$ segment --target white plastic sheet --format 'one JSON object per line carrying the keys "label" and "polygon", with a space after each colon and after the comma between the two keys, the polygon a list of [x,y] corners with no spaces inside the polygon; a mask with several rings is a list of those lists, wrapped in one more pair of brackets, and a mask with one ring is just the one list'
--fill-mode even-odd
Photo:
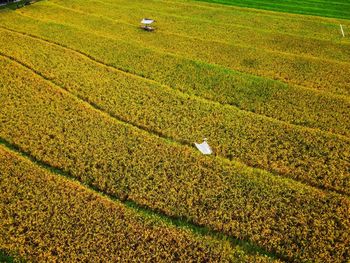
{"label": "white plastic sheet", "polygon": [[195,145],[199,151],[201,151],[203,154],[208,155],[212,154],[212,151],[206,140],[204,140],[204,142],[200,144],[195,143]]}

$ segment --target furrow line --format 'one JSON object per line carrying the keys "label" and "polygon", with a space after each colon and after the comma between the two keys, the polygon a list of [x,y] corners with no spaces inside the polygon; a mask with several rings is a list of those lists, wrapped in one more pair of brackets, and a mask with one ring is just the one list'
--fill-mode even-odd
{"label": "furrow line", "polygon": [[[326,41],[332,43],[333,43],[333,41],[314,36],[311,36],[307,35],[307,36],[294,33],[287,33],[283,31],[276,30],[272,31],[273,30],[263,29],[259,28],[241,24],[236,23],[232,22],[232,24],[221,22],[216,21],[212,23],[214,23],[219,25],[228,26],[234,25],[234,26],[246,29],[253,29],[257,31],[258,32],[269,33],[276,32],[281,35],[284,35],[294,37],[301,37],[301,36],[308,39]],[[183,17],[188,18],[195,19],[198,21],[208,22],[210,21],[205,19],[199,18],[194,18],[186,16],[182,14],[175,14],[171,13],[171,14],[163,12],[161,13],[175,17]],[[266,16],[270,16],[277,17],[279,16],[268,14],[270,15],[264,14]],[[256,11],[261,12],[262,10],[255,9],[252,10]],[[105,3],[97,0],[96,2]],[[328,23],[332,22],[336,23],[334,21],[329,21]],[[252,8],[247,8],[251,10],[253,9]],[[240,11],[242,10],[239,7]],[[52,3],[54,2],[49,2]],[[321,17],[316,17],[319,18]]]}
{"label": "furrow line", "polygon": [[57,84],[49,78],[45,76],[40,72],[28,65],[20,61],[16,58],[5,54],[0,51],[0,56],[4,57],[22,66],[31,71],[38,76],[47,81],[54,86],[59,89],[70,95],[91,108],[98,111],[101,114],[106,115],[126,125],[129,125],[137,128],[155,136],[171,141],[176,142],[182,145],[193,147],[188,141],[182,140],[177,140],[162,133],[157,131],[154,131],[148,128],[143,126],[136,123],[131,122],[121,117],[111,113],[107,111],[95,103],[90,101],[83,97],[78,95],[74,94],[68,90]]}
{"label": "furrow line", "polygon": [[[350,138],[344,135],[323,130],[319,128],[315,128],[294,124],[272,117],[264,115],[250,111],[242,109],[234,105],[230,104],[224,104],[220,102],[213,100],[208,99],[202,96],[195,95],[182,92],[169,86],[152,79],[145,77],[116,66],[104,63],[103,61],[99,60],[92,56],[79,50],[74,49],[63,44],[50,40],[37,36],[30,34],[7,28],[0,25],[0,28],[12,32],[32,38],[54,45],[61,48],[69,50],[76,53],[81,56],[94,62],[101,66],[106,67],[111,70],[115,70],[128,76],[135,78],[140,79],[149,83],[152,83],[160,86],[178,94],[185,95],[189,96],[203,102],[210,103],[224,107],[228,107],[244,112],[253,116],[257,116],[275,122],[282,124],[286,124],[290,126],[311,131],[319,131],[325,134],[332,136],[336,136],[344,140],[349,140]],[[338,97],[343,98],[343,96],[334,95],[334,94],[321,91],[316,92],[326,93],[334,97]],[[314,91],[314,89],[310,89]]]}
{"label": "furrow line", "polygon": [[[263,29],[251,26],[239,24],[236,23],[230,24],[222,22],[209,20],[201,18],[194,17],[190,17],[183,14],[178,14],[163,12],[157,10],[157,13],[172,17],[179,18],[191,19],[195,20],[199,22],[203,22],[207,23],[209,22],[215,25],[220,25],[232,27],[230,26],[234,25],[235,27],[239,27],[245,29],[254,29],[255,31],[264,33],[268,34],[273,32],[282,35],[293,37],[302,37],[308,39],[314,40],[325,41],[330,43],[334,43],[333,41],[328,39],[318,38],[314,36],[305,36],[304,34],[288,33],[287,33],[283,31]],[[104,5],[114,6],[113,4],[104,2],[97,0],[95,1]],[[50,1],[49,3],[55,5],[63,7],[65,6],[60,5],[55,2]],[[81,9],[76,9],[65,7],[65,8],[78,11],[77,10],[81,11]],[[334,21],[328,21],[334,23],[335,27],[336,27],[338,22]],[[143,9],[147,10],[152,11],[152,10],[146,7]],[[132,23],[123,22],[123,23],[132,25],[130,24]]]}
{"label": "furrow line", "polygon": [[[160,34],[172,36],[176,36],[193,40],[199,40],[203,42],[212,43],[217,43],[236,47],[234,46],[245,48],[247,47],[252,48],[256,48],[258,47],[250,44],[247,45],[235,44],[234,45],[226,41],[218,40],[212,40],[204,39],[200,37],[195,37],[184,34],[167,32],[161,31]],[[295,53],[278,51],[266,48],[263,49],[269,52],[284,55],[291,57],[304,58],[308,58],[316,60],[328,61],[329,62],[350,65],[350,62],[335,60],[337,59],[324,58],[311,55],[305,54],[300,55]],[[88,16],[97,17],[101,17],[105,19],[119,24],[123,24],[135,27],[135,24],[128,23],[122,20],[114,19],[104,15],[97,16],[91,13],[88,13],[80,10],[67,7],[57,4],[58,3],[49,2],[50,4],[55,5],[63,9],[65,9]],[[177,55],[177,54],[164,50],[165,52],[173,55]],[[68,24],[70,25],[74,26],[76,25]],[[153,48],[156,49],[156,47]]]}
{"label": "furrow line", "polygon": [[[31,71],[36,75],[45,80],[58,89],[62,91],[68,95],[76,99],[81,103],[90,108],[96,111],[100,114],[113,119],[120,122],[124,125],[130,126],[138,129],[146,133],[151,136],[155,136],[161,139],[184,146],[187,146],[195,149],[192,143],[188,141],[175,138],[153,130],[138,124],[125,119],[115,114],[111,113],[107,111],[102,107],[93,102],[91,102],[85,98],[74,94],[54,82],[45,76],[40,72],[13,57],[7,55],[0,52],[0,56],[4,57],[22,66]],[[334,193],[342,195],[347,198],[350,198],[350,197],[345,191],[337,190],[330,190],[325,187],[308,181],[303,179],[298,180],[278,173],[274,171],[267,169],[263,169],[259,167],[250,166],[246,164],[241,160],[235,161],[245,165],[248,167],[269,172],[271,175],[301,183],[304,185],[317,189],[326,193]],[[215,159],[216,158],[226,161],[232,162],[232,160],[226,157],[218,155],[215,155]]]}
{"label": "furrow line", "polygon": [[181,229],[189,229],[194,235],[198,235],[203,237],[208,236],[218,240],[228,240],[232,245],[242,247],[248,254],[253,255],[258,253],[273,259],[279,259],[285,261],[286,259],[281,256],[266,251],[262,248],[252,243],[248,240],[237,239],[221,232],[198,224],[185,218],[168,215],[159,210],[155,210],[145,205],[141,205],[130,199],[125,199],[115,195],[108,194],[102,191],[97,187],[91,184],[84,183],[78,180],[68,172],[58,167],[55,167],[48,163],[38,159],[29,152],[24,151],[22,148],[0,137],[0,144],[11,152],[21,156],[37,166],[54,174],[65,178],[104,197],[113,202],[117,201],[121,203],[126,207],[130,208],[138,213],[151,215],[166,223]]}
{"label": "furrow line", "polygon": [[[321,90],[314,88],[305,86],[301,84],[292,83],[286,82],[280,79],[276,79],[268,76],[255,74],[251,72],[247,72],[240,70],[234,69],[220,64],[212,63],[196,58],[189,58],[181,54],[178,54],[167,51],[165,49],[153,47],[148,47],[147,49],[160,54],[169,55],[173,57],[185,59],[195,62],[197,62],[227,70],[234,72],[243,74],[268,80],[276,81],[290,86],[291,85],[298,88],[318,93],[337,98],[345,98],[348,100],[350,99],[350,95],[341,94],[326,90]],[[71,24],[60,23],[50,19],[46,20],[31,16],[26,14],[20,13],[19,15],[38,21],[45,23],[53,22],[59,25],[64,25],[75,29],[80,31],[85,32],[108,39],[113,40],[117,40],[126,43],[126,41],[103,34],[82,29]],[[70,50],[70,47],[61,44],[57,42],[40,37],[38,37],[39,39],[63,46]],[[269,51],[267,52],[284,54],[291,57],[296,56],[290,53],[277,51]],[[80,53],[85,55],[103,64],[104,62],[96,59],[89,55],[82,52],[78,50],[72,49],[73,50]],[[125,72],[124,68],[119,68],[111,65],[110,66]],[[136,73],[132,73],[129,71],[126,72],[137,75],[143,78],[147,78],[148,77],[141,76]],[[246,48],[246,46],[242,45],[235,45],[241,48]],[[37,36],[28,33],[28,36],[36,37]],[[12,31],[20,33],[26,33],[15,30]],[[345,62],[337,61],[337,63],[347,63],[349,62]],[[310,58],[316,60],[319,58],[313,57]],[[140,44],[136,41],[134,41],[135,44]],[[152,79],[148,79],[156,82],[158,82]],[[329,59],[330,62],[334,62],[333,61]],[[302,58],[304,56],[298,56]],[[6,27],[0,26],[4,28]]]}

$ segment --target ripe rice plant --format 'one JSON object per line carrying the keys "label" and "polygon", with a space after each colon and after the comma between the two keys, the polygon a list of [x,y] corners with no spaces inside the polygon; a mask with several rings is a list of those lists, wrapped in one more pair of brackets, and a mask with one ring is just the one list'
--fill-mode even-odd
{"label": "ripe rice plant", "polygon": [[[345,39],[335,39],[333,35],[338,35],[339,26],[337,21],[326,20],[313,25],[305,25],[298,20],[298,24],[288,21],[281,17],[275,22],[279,24],[287,24],[289,28],[297,27],[298,31],[288,34],[283,31],[263,30],[259,27],[254,26],[248,27],[245,23],[235,24],[220,23],[222,19],[215,19],[187,17],[187,12],[179,11],[175,16],[174,11],[164,13],[159,11],[167,8],[159,3],[156,13],[153,9],[148,9],[153,16],[162,21],[161,29],[156,35],[140,34],[135,28],[135,23],[144,13],[145,7],[141,8],[140,2],[126,5],[105,2],[94,3],[88,2],[83,5],[78,1],[50,1],[25,13],[37,18],[54,20],[55,22],[73,25],[92,31],[102,33],[111,37],[120,37],[129,40],[138,41],[144,45],[146,40],[148,45],[152,44],[156,45],[169,35],[178,37],[189,38],[196,42],[196,39],[205,40],[215,46],[217,42],[258,48],[262,50],[278,51],[283,53],[308,56],[345,62],[350,60],[349,41]],[[326,30],[328,37],[324,39],[315,38],[314,34],[300,34],[300,28],[315,30]],[[268,17],[268,23],[270,24],[271,16]],[[230,18],[234,17],[237,13],[233,13]],[[166,51],[172,51],[173,47]],[[102,18],[100,14],[105,14]],[[85,19],[87,15],[90,19]],[[319,28],[315,28],[317,24]]]}
{"label": "ripe rice plant", "polygon": [[[300,35],[282,34],[275,35],[276,31],[268,31],[264,30],[260,32],[254,31],[254,38],[251,31],[254,27],[242,27],[241,25],[233,28],[231,34],[226,26],[221,28],[215,24],[215,30],[209,27],[214,24],[199,20],[190,20],[192,23],[186,26],[186,32],[183,25],[178,24],[187,17],[181,17],[181,20],[164,15],[160,17],[164,22],[164,29],[151,37],[156,44],[169,35],[180,37],[196,36],[199,40],[208,39],[215,42],[252,46],[269,50],[278,50],[284,53],[303,54],[325,59],[330,59],[348,62],[349,58],[349,44],[346,40],[342,41],[335,41],[331,34],[335,31],[339,31],[339,26],[336,21],[327,21],[329,24],[322,23],[322,28],[332,28],[332,32],[328,32],[329,37],[323,40],[307,37],[304,32]],[[112,9],[110,5],[104,6],[102,2],[98,5],[89,3],[78,7],[76,3],[71,2],[66,3],[62,6],[48,2],[20,13],[24,15],[31,15],[37,18],[52,20],[62,23],[79,25],[81,29],[86,28],[115,37],[127,37],[127,41],[136,40],[149,41],[149,35],[140,34],[135,27],[135,21],[143,13],[134,9],[132,15],[126,15],[127,11],[119,6]],[[110,14],[111,16],[94,15],[98,11],[93,12],[94,8],[104,13]],[[213,31],[211,36],[206,35],[208,30]],[[300,32],[300,27],[305,25],[298,25],[297,28]],[[88,14],[89,20],[84,19]],[[208,28],[202,25],[207,23]],[[131,9],[130,4],[126,8]],[[56,15],[52,16],[53,11]],[[123,20],[115,20],[118,18]]]}
{"label": "ripe rice plant", "polygon": [[[103,0],[49,0],[35,3],[16,10],[1,8],[0,13],[0,260],[27,260],[31,262],[123,261],[182,262],[347,262],[350,257],[350,99],[350,20],[297,15],[213,4],[192,0]],[[298,1],[299,12],[339,17],[347,13],[345,0],[336,3],[317,0],[317,9],[309,9],[312,0]],[[280,4],[265,0],[261,8],[278,8],[285,11],[295,7],[294,0],[287,0]],[[213,155],[202,155],[195,146],[205,136],[213,150]],[[139,21],[145,17],[155,19],[152,32],[141,31]],[[247,4],[256,4],[261,0],[248,0]],[[345,10],[331,11],[336,6]]]}
{"label": "ripe rice plant", "polygon": [[[279,80],[290,84],[303,86],[342,95],[350,96],[350,63],[319,58],[309,57],[297,54],[287,54],[255,47],[248,47],[244,45],[228,44],[221,42],[212,43],[201,39],[184,38],[183,36],[162,34],[158,34],[145,36],[139,34],[135,27],[127,27],[127,33],[123,33],[123,30],[114,29],[126,40],[125,44],[128,45],[138,39],[149,46],[154,47],[162,51],[168,51],[189,58],[223,66],[234,70],[248,73]],[[54,16],[51,20],[48,15],[57,13],[53,11],[42,12],[40,8],[32,9],[33,15],[30,11],[23,14],[48,22],[59,20],[59,17]],[[96,25],[93,30],[87,28],[87,32],[99,35],[99,28],[106,28]],[[79,23],[74,30],[82,30],[83,26]],[[129,48],[129,52],[133,52],[133,48]],[[113,53],[114,57],[120,54]],[[68,20],[63,16],[63,21]],[[64,13],[68,10],[62,10]]]}
{"label": "ripe rice plant", "polygon": [[[160,17],[162,21],[166,21],[162,27],[163,28],[167,27],[175,22],[182,27],[182,33],[193,25],[198,25],[196,33],[201,30],[205,31],[206,27],[206,22],[211,22],[212,25],[225,25],[225,30],[230,36],[230,30],[235,26],[239,26],[248,29],[254,29],[255,33],[260,30],[267,32],[278,32],[296,36],[302,36],[314,39],[320,39],[338,42],[341,38],[337,35],[339,32],[337,26],[339,19],[333,19],[320,17],[300,16],[285,13],[269,12],[251,9],[234,7],[230,8],[214,5],[209,5],[191,2],[183,3],[173,0],[170,6],[168,1],[148,1],[146,6],[144,2],[138,1],[131,2],[126,0],[111,0],[90,2],[86,2],[83,6],[81,0],[74,0],[70,1],[62,0],[51,0],[50,3],[54,3],[78,10],[84,10],[90,14],[108,15],[115,19],[132,23],[144,9],[142,16],[146,13],[153,17]],[[216,32],[211,31],[206,37],[215,36]],[[188,23],[184,23],[184,18],[191,18]],[[345,24],[349,25],[348,20],[341,20]],[[200,27],[204,24],[204,28]]]}
{"label": "ripe rice plant", "polygon": [[[199,96],[225,104],[230,104],[246,110],[251,111],[291,123],[324,130],[349,136],[350,125],[347,120],[348,114],[349,100],[345,97],[332,96],[318,92],[293,86],[288,86],[281,83],[226,70],[221,68],[174,56],[166,55],[136,47],[130,48],[130,43],[116,42],[107,38],[101,38],[96,42],[94,34],[80,33],[65,27],[65,36],[59,35],[62,29],[58,27],[53,28],[51,23],[48,28],[43,27],[42,23],[29,19],[15,16],[18,22],[28,26],[28,30],[37,34],[59,42],[64,40],[64,44],[83,52],[105,63],[157,81],[187,93]],[[11,47],[4,45],[3,50],[11,53]],[[104,52],[105,48],[114,52],[110,53]],[[81,42],[92,43],[87,46]],[[76,42],[77,38],[84,41]],[[7,25],[11,27],[18,27],[13,25]]]}
{"label": "ripe rice plant", "polygon": [[184,218],[199,225],[203,225],[240,239],[248,240],[289,261],[299,262],[304,261],[343,262],[349,253],[350,223],[349,215],[350,203],[348,199],[337,194],[324,192],[293,181],[275,176],[265,171],[249,168],[237,162],[229,162],[217,157],[209,158],[198,153],[192,148],[162,139],[123,123],[92,107],[20,66],[1,58],[1,92],[4,96],[0,97],[1,109],[0,137],[41,161],[63,170],[82,182],[123,199],[129,199],[170,216]]}
{"label": "ripe rice plant", "polygon": [[[217,155],[231,159],[239,160],[249,165],[266,169],[310,184],[325,189],[332,190],[342,193],[350,194],[349,167],[348,157],[350,146],[350,139],[293,126],[253,114],[240,111],[236,108],[224,106],[182,94],[152,82],[114,70],[83,57],[79,54],[16,34],[4,32],[2,36],[5,44],[8,40],[10,48],[5,45],[2,52],[16,57],[21,61],[58,85],[68,90],[77,96],[116,117],[164,137],[172,138],[179,142],[191,145],[194,141],[201,140],[204,135],[210,138],[210,142],[214,148]],[[32,50],[33,45],[36,49]]]}
{"label": "ripe rice plant", "polygon": [[135,261],[172,262],[176,261],[185,262],[279,262],[257,253],[247,252],[243,248],[233,246],[227,241],[214,239],[208,236],[199,235],[185,229],[179,229],[164,222],[156,217],[152,217],[125,206],[118,201],[113,201],[74,182],[58,175],[48,172],[27,160],[0,146],[0,219],[1,223],[0,234],[0,247],[9,251],[17,251],[17,256],[21,256],[29,261],[44,262],[64,261],[69,262],[96,262],[101,260],[115,262]]}

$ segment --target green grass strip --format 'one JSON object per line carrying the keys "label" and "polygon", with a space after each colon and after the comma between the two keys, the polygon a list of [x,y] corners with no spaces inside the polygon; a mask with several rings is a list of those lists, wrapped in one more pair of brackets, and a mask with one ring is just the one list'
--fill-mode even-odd
{"label": "green grass strip", "polygon": [[196,0],[199,1],[211,3],[253,8],[274,11],[290,13],[308,15],[346,19],[350,20],[350,7],[349,2],[333,1],[322,0],[314,1],[305,1],[291,0],[287,1],[285,0],[281,1],[271,0]]}

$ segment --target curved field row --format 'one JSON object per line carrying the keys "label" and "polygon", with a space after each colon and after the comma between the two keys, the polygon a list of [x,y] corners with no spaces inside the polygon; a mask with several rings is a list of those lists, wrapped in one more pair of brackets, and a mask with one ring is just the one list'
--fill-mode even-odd
{"label": "curved field row", "polygon": [[[264,50],[275,51],[292,54],[308,56],[345,62],[349,62],[350,58],[350,42],[345,39],[341,42],[308,38],[303,35],[299,36],[271,31],[262,30],[258,27],[247,27],[240,25],[222,25],[210,20],[197,20],[192,17],[183,17],[182,14],[166,13],[159,12],[159,9],[154,10],[150,9],[146,11],[149,16],[157,18],[157,35],[173,35],[191,38],[194,41],[200,40],[211,41],[215,46],[216,42],[236,45],[240,45],[260,48]],[[103,33],[108,33],[113,36],[125,34],[129,36],[135,31],[135,27],[138,21],[145,13],[144,8],[137,8],[135,4],[123,6],[102,2],[94,3],[88,2],[83,5],[77,5],[81,0],[67,2],[55,1],[47,2],[39,7],[40,11],[38,15],[47,14],[42,17],[50,17],[50,13],[55,12],[55,21],[74,24],[99,31],[103,28]],[[141,37],[133,34],[133,41]],[[82,15],[90,17],[88,20],[81,18]],[[64,11],[57,8],[57,7],[64,8]],[[145,35],[142,34],[142,41]]]}
{"label": "curved field row", "polygon": [[[116,40],[122,40],[132,45],[129,49],[132,53],[132,46],[147,45],[151,47],[162,51],[180,55],[189,58],[203,61],[209,63],[223,66],[234,70],[279,80],[294,85],[300,85],[318,90],[349,96],[350,94],[350,63],[339,63],[335,61],[288,54],[242,45],[236,45],[219,42],[213,43],[204,40],[196,39],[195,44],[193,39],[177,35],[157,34],[150,34],[145,32],[141,32],[136,26],[133,28],[129,26],[118,26],[109,34],[106,26],[95,26],[92,28],[84,28],[85,15],[78,14],[65,16],[68,11],[63,9],[61,15],[63,15],[61,22],[55,22],[61,20],[58,11],[48,11],[48,6],[39,5],[34,8],[30,8],[20,14],[51,24],[52,22],[69,26],[69,21],[72,16],[78,17],[80,15],[82,22],[72,26],[76,30],[83,31],[104,37],[112,37]],[[53,10],[60,8],[53,6]],[[96,21],[102,21],[100,18]]]}
{"label": "curved field row", "polygon": [[34,262],[54,262],[58,260],[68,262],[99,262],[102,257],[104,261],[140,261],[150,260],[154,262],[218,262],[272,262],[270,258],[259,255],[251,255],[242,248],[231,246],[229,242],[194,234],[190,230],[180,229],[163,222],[156,217],[151,217],[126,207],[118,201],[113,201],[72,181],[42,169],[20,156],[0,146],[0,220],[1,224],[0,233],[0,248]]}
{"label": "curved field row", "polygon": [[290,261],[299,262],[304,261],[343,262],[349,254],[350,223],[349,214],[350,204],[349,200],[336,194],[326,193],[289,180],[278,178],[266,172],[248,168],[238,163],[200,155],[192,148],[176,144],[159,138],[124,124],[93,108],[21,67],[2,59],[1,75],[5,77],[1,80],[1,108],[0,137],[54,167],[58,167],[85,183],[94,186],[107,193],[125,199],[129,199],[170,216],[183,217],[199,225],[204,225],[240,239],[248,240]]}
{"label": "curved field row", "polygon": [[[346,136],[350,135],[350,125],[347,119],[349,108],[349,100],[344,97],[332,96],[297,87],[285,85],[277,82],[254,77],[222,68],[190,60],[184,58],[161,53],[131,45],[130,43],[119,41],[85,32],[80,32],[76,29],[52,23],[48,24],[19,16],[11,17],[7,20],[3,20],[7,27],[22,31],[24,27],[33,34],[57,43],[74,49],[104,63],[132,73],[152,79],[186,93],[199,96],[225,104],[230,104],[243,109],[291,123],[341,134]],[[3,50],[11,51],[10,46],[4,46]],[[12,18],[19,23],[8,23]],[[66,34],[61,34],[63,27]]]}
{"label": "curved field row", "polygon": [[[205,136],[209,137],[216,154],[231,159],[240,160],[249,165],[266,169],[279,173],[324,189],[332,190],[349,195],[350,177],[348,170],[350,165],[348,160],[350,145],[349,139],[300,128],[241,111],[233,107],[227,107],[206,101],[177,92],[169,88],[113,70],[72,52],[39,41],[5,32],[0,38],[8,40],[13,51],[9,50],[0,51],[12,56],[48,79],[79,97],[114,116],[154,133],[189,145]],[[31,50],[34,45],[36,48],[33,55]]]}

